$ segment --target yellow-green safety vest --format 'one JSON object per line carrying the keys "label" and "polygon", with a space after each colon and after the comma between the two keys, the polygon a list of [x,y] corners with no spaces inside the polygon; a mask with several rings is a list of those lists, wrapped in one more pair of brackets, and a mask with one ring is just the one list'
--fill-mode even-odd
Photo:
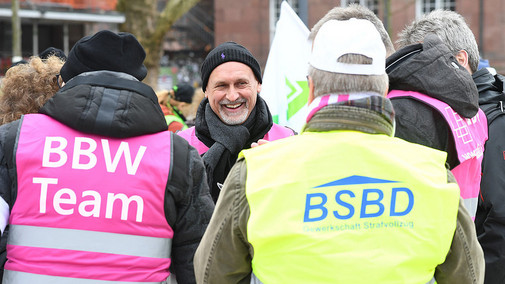
{"label": "yellow-green safety vest", "polygon": [[254,249],[252,267],[254,275],[264,283],[432,283],[436,266],[444,262],[450,247],[455,230],[459,201],[459,189],[456,183],[447,183],[446,156],[443,152],[384,135],[375,135],[352,131],[334,131],[321,133],[307,132],[241,152],[246,159],[247,169],[246,194],[250,209],[250,216],[247,227],[247,237]]}
{"label": "yellow-green safety vest", "polygon": [[184,130],[188,128],[188,127],[184,121],[180,117],[175,114],[173,115],[166,115],[165,118],[167,125],[169,125],[173,122],[180,122],[183,126],[181,130]]}

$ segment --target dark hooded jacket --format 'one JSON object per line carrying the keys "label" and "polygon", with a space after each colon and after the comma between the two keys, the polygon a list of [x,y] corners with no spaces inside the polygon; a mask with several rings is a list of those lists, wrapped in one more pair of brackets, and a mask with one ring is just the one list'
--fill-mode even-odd
{"label": "dark hooded jacket", "polygon": [[[479,108],[478,101],[478,92],[470,74],[464,67],[460,65],[452,53],[436,35],[428,35],[422,44],[416,44],[405,47],[392,54],[386,61],[386,69],[390,83],[389,90],[395,90],[416,91],[446,103],[462,117],[471,118],[477,114]],[[396,129],[395,136],[411,142],[416,143],[447,152],[448,156],[447,160],[451,169],[459,164],[453,137],[449,126],[441,114],[435,109],[425,103],[410,97],[404,98],[395,98],[391,100],[396,114]]]}
{"label": "dark hooded jacket", "polygon": [[489,138],[486,143],[482,165],[483,174],[481,184],[481,191],[475,221],[478,238],[483,249],[486,263],[485,280],[485,284],[500,283],[505,283],[505,241],[505,136],[504,132],[505,126],[505,103],[504,82],[505,77],[498,74],[492,75],[486,68],[476,71],[472,76],[479,92],[479,103],[481,108],[485,113],[488,120],[488,132]]}
{"label": "dark hooded jacket", "polygon": [[[82,74],[73,78],[38,111],[80,132],[119,138],[134,137],[168,130],[167,126],[155,94],[153,90],[130,75],[124,73],[105,71],[97,71]],[[174,233],[171,252],[171,270],[176,275],[178,283],[195,283],[193,267],[193,255],[210,219],[214,206],[207,186],[204,165],[196,150],[179,136],[171,134],[172,160],[171,169],[165,191],[165,216]],[[17,190],[16,185],[16,170],[13,162],[15,158],[15,141],[22,119],[0,127],[0,195],[11,208],[14,204]]]}

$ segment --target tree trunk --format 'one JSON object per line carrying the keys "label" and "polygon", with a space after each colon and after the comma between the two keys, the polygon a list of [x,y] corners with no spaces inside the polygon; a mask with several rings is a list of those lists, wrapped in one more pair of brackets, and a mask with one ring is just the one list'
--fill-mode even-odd
{"label": "tree trunk", "polygon": [[134,34],[145,49],[146,53],[145,65],[148,70],[148,74],[144,82],[149,85],[157,91],[160,62],[163,52],[163,41],[166,34],[177,20],[199,2],[199,0],[168,0],[164,8],[161,13],[157,10],[157,0],[139,0],[133,1],[123,0],[119,0],[117,6],[117,10],[124,13],[126,18],[125,23],[120,26],[120,30]]}
{"label": "tree trunk", "polygon": [[21,43],[21,22],[18,14],[19,10],[19,0],[12,0],[12,7],[11,5],[12,13],[12,17],[11,21],[12,25],[12,52],[13,63],[15,63],[13,60],[18,61],[22,59]]}

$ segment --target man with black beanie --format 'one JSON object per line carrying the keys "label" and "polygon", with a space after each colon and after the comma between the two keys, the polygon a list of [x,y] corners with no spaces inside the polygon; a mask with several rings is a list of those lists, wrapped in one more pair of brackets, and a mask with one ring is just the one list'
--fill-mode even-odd
{"label": "man with black beanie", "polygon": [[223,183],[231,168],[235,162],[240,151],[251,147],[251,144],[263,139],[269,141],[284,138],[296,134],[291,129],[274,124],[266,102],[259,96],[262,81],[261,74],[261,69],[256,59],[244,46],[234,42],[226,42],[219,45],[208,54],[201,66],[202,89],[205,93],[205,97],[198,108],[194,127],[177,133],[196,147],[203,159],[207,172],[208,183],[211,190],[212,198],[217,201]]}
{"label": "man with black beanie", "polygon": [[214,207],[206,181],[204,165],[197,151],[182,138],[169,132],[155,93],[150,87],[140,82],[147,74],[144,49],[132,34],[104,31],[80,39],[70,51],[60,73],[65,85],[41,108],[40,113],[24,115],[21,119],[2,126],[0,132],[0,230],[4,233],[5,225],[9,225],[7,252],[3,284],[32,283],[164,283],[176,277],[177,283],[195,283],[193,256],[208,223]]}

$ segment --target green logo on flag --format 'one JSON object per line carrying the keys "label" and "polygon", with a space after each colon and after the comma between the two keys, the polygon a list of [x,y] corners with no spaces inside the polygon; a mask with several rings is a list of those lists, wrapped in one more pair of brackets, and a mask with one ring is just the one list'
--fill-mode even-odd
{"label": "green logo on flag", "polygon": [[287,96],[288,101],[287,120],[288,120],[307,104],[308,96],[308,85],[307,81],[294,81],[300,88],[296,88],[294,84],[290,82],[288,78],[285,78],[286,85],[290,88],[290,92]]}

